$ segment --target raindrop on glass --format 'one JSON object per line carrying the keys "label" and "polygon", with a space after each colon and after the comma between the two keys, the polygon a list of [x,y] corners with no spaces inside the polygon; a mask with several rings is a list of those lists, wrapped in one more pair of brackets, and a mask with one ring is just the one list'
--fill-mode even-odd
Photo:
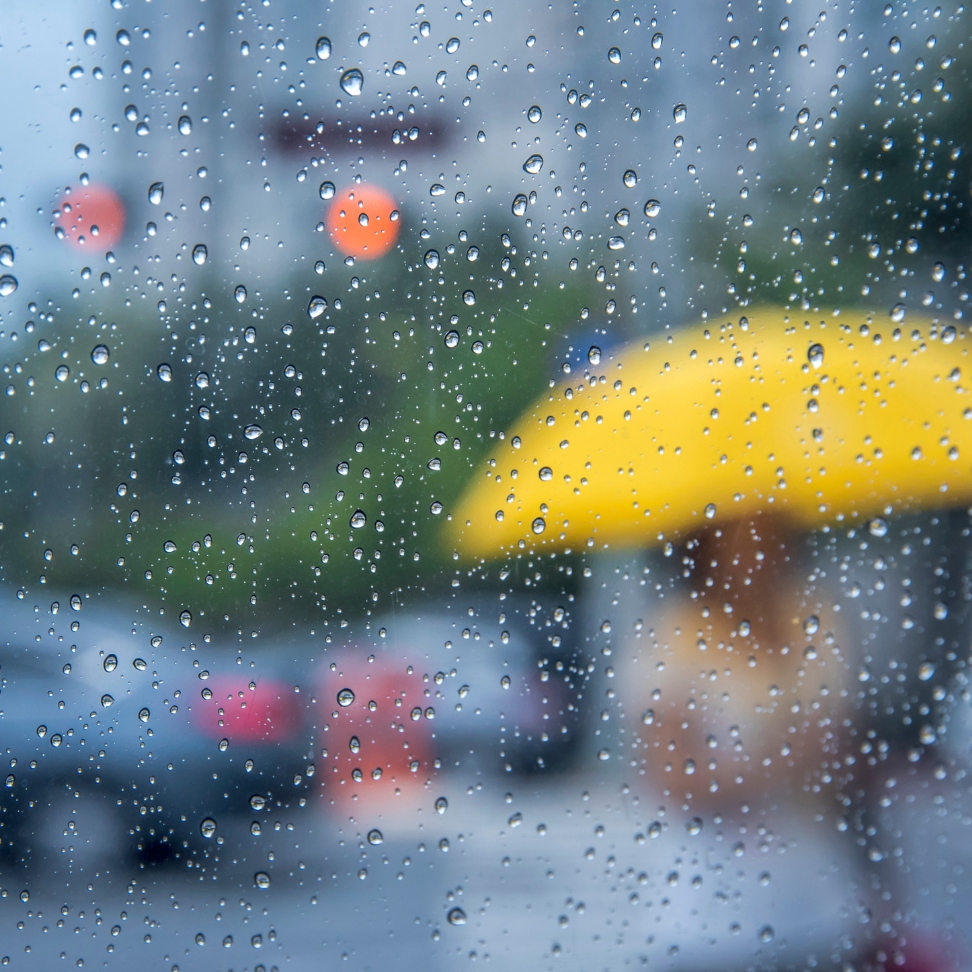
{"label": "raindrop on glass", "polygon": [[343,91],[348,95],[356,97],[361,95],[363,88],[363,75],[361,71],[355,67],[344,72],[340,79],[340,85]]}
{"label": "raindrop on glass", "polygon": [[208,248],[203,244],[197,244],[192,251],[192,259],[195,264],[200,266],[206,263],[208,255]]}
{"label": "raindrop on glass", "polygon": [[355,693],[349,688],[344,688],[339,690],[336,697],[339,706],[344,707],[350,706],[355,701]]}
{"label": "raindrop on glass", "polygon": [[98,365],[104,365],[108,363],[110,355],[108,347],[102,344],[99,344],[94,347],[91,353],[92,362]]}

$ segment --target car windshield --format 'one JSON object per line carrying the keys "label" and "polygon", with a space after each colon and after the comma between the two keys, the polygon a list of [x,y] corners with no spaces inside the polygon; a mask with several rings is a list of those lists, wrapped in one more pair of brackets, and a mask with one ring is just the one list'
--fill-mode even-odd
{"label": "car windshield", "polygon": [[6,1],[0,29],[0,748],[0,964],[15,968],[302,969],[461,969],[814,969],[934,972],[972,968],[972,742],[972,403],[966,331],[972,234],[970,15],[962,2],[783,0],[608,4],[455,0],[439,3],[178,0]]}

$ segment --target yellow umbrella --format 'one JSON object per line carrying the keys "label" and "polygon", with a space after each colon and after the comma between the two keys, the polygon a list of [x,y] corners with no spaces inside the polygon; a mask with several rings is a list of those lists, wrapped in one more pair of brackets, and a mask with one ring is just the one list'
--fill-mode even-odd
{"label": "yellow umbrella", "polygon": [[972,405],[966,333],[954,326],[855,311],[825,315],[764,308],[630,344],[555,386],[531,407],[498,446],[453,513],[451,528],[459,554],[468,560],[516,550],[550,550],[587,544],[645,546],[694,532],[710,523],[777,511],[798,530],[845,518],[880,516],[884,511],[964,503],[972,499]]}

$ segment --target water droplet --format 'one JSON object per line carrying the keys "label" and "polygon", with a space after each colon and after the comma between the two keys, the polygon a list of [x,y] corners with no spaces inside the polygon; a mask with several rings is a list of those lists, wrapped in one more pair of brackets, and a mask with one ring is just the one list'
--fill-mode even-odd
{"label": "water droplet", "polygon": [[200,824],[200,831],[203,837],[208,839],[213,837],[215,835],[217,827],[216,821],[210,817],[205,817]]}
{"label": "water droplet", "polygon": [[201,370],[195,377],[194,382],[196,386],[201,389],[208,388],[210,383],[210,377],[208,373]]}
{"label": "water droplet", "polygon": [[195,264],[201,266],[205,264],[208,257],[208,250],[205,244],[198,244],[193,247],[192,254],[192,259]]}
{"label": "water droplet", "polygon": [[651,41],[651,45],[654,50],[660,49],[663,43],[664,38],[662,32],[656,32],[652,37]]}
{"label": "water droplet", "polygon": [[319,188],[319,195],[322,200],[330,200],[336,195],[336,189],[335,184],[329,181],[323,181]]}
{"label": "water droplet", "polygon": [[795,228],[790,231],[789,238],[790,242],[794,245],[798,245],[802,244],[803,240],[801,231],[797,228]]}
{"label": "water droplet", "polygon": [[693,817],[686,825],[686,830],[690,836],[696,836],[701,833],[703,826],[703,822],[701,818],[697,817]]}
{"label": "water droplet", "polygon": [[101,696],[101,705],[106,708],[111,706],[114,702],[114,697],[107,693]]}
{"label": "water droplet", "polygon": [[244,334],[244,339],[247,344],[253,345],[255,342],[257,334],[255,327],[250,326],[245,329]]}
{"label": "water droplet", "polygon": [[517,194],[514,199],[512,205],[512,212],[514,216],[521,217],[525,215],[528,203],[527,196],[523,194]]}
{"label": "water droplet", "polygon": [[[147,670],[147,663],[143,659],[139,658],[135,658],[132,663],[134,668],[139,671],[143,671]],[[161,639],[160,642],[161,645]]]}
{"label": "water droplet", "polygon": [[868,524],[869,533],[873,536],[878,537],[883,537],[887,535],[889,526],[886,520],[880,517],[874,517]]}
{"label": "water droplet", "polygon": [[439,183],[434,183],[430,188],[430,196],[436,197],[444,195],[446,191],[444,186]]}
{"label": "water droplet", "polygon": [[773,940],[775,934],[773,927],[769,925],[764,925],[758,933],[759,941],[763,943],[767,943]]}
{"label": "water droplet", "polygon": [[463,302],[468,306],[473,306],[476,302],[476,296],[473,290],[467,290],[463,292],[462,297]]}
{"label": "water droplet", "polygon": [[575,133],[581,138],[586,138],[588,133],[587,127],[582,123],[578,122],[574,127]]}
{"label": "water droplet", "polygon": [[236,301],[241,304],[247,299],[247,291],[244,285],[238,285],[234,291],[234,296]]}
{"label": "water droplet", "polygon": [[443,509],[443,505],[440,501],[435,501],[430,504],[430,512],[434,515],[440,515]]}
{"label": "water droplet", "polygon": [[363,528],[367,523],[367,519],[366,515],[362,510],[358,509],[350,516],[350,526],[355,529]]}
{"label": "water droplet", "polygon": [[932,662],[926,661],[919,666],[918,672],[918,676],[921,681],[928,681],[934,676],[936,668]]}
{"label": "water droplet", "polygon": [[368,843],[374,847],[383,843],[383,835],[381,831],[377,829],[373,829],[368,832],[367,837]]}
{"label": "water droplet", "polygon": [[0,276],[0,296],[4,297],[9,296],[17,290],[18,286],[18,279],[12,275],[7,274]]}
{"label": "water droplet", "polygon": [[900,38],[894,35],[889,42],[889,49],[892,54],[897,54],[900,52],[902,44]]}
{"label": "water droplet", "polygon": [[751,138],[747,141],[747,147],[748,151],[753,152],[757,150],[758,146],[758,142],[755,137]]}
{"label": "water droplet", "polygon": [[117,668],[118,660],[116,655],[112,653],[106,656],[103,662],[103,667],[105,671],[109,673],[114,671]]}
{"label": "water droplet", "polygon": [[547,466],[543,466],[539,471],[539,477],[541,481],[551,481],[553,477],[553,473],[551,467]]}
{"label": "water droplet", "polygon": [[446,347],[451,349],[456,347],[459,343],[460,337],[459,333],[455,330],[451,330],[444,336],[444,342]]}
{"label": "water droplet", "polygon": [[254,883],[257,888],[261,890],[265,890],[269,889],[271,883],[269,874],[262,871],[254,873]]}
{"label": "water droplet", "polygon": [[351,96],[356,97],[362,94],[364,78],[362,72],[355,67],[344,72],[340,79],[340,86],[345,93]]}
{"label": "water droplet", "polygon": [[465,925],[467,921],[467,917],[464,911],[458,907],[454,907],[447,913],[447,920],[450,925],[457,926]]}
{"label": "water droplet", "polygon": [[104,365],[108,363],[110,355],[108,347],[102,344],[99,344],[94,347],[91,353],[92,362],[98,365]]}
{"label": "water droplet", "polygon": [[824,359],[824,349],[822,345],[818,343],[812,343],[807,352],[807,357],[808,361],[815,369],[819,369],[823,365]]}
{"label": "water droplet", "polygon": [[537,105],[533,105],[528,109],[527,116],[529,121],[534,124],[538,123],[542,118],[542,109]]}
{"label": "water droplet", "polygon": [[434,802],[434,808],[439,815],[443,815],[448,808],[448,801],[445,796],[441,796]]}
{"label": "water droplet", "polygon": [[614,236],[609,238],[608,243],[608,249],[614,251],[622,249],[625,247],[625,239],[621,236]]}
{"label": "water droplet", "polygon": [[644,210],[646,217],[653,218],[659,215],[661,207],[660,202],[656,199],[650,199],[645,203]]}
{"label": "water droplet", "polygon": [[330,39],[326,36],[322,36],[317,39],[315,47],[315,54],[319,60],[326,60],[330,57],[332,46]]}
{"label": "water droplet", "polygon": [[162,363],[157,366],[157,374],[160,380],[164,382],[171,382],[173,374],[171,366],[167,363]]}
{"label": "water droplet", "polygon": [[260,794],[253,794],[249,800],[249,804],[254,811],[261,811],[266,807],[267,803],[266,797]]}
{"label": "water droplet", "polygon": [[328,308],[328,303],[326,299],[321,296],[313,296],[308,305],[307,312],[309,319],[315,319],[321,316]]}
{"label": "water droplet", "polygon": [[946,266],[939,262],[934,264],[932,275],[934,282],[940,282],[943,280],[946,273]]}
{"label": "water droplet", "polygon": [[716,514],[716,505],[712,503],[705,505],[704,512],[704,516],[708,519],[713,519]]}
{"label": "water droplet", "polygon": [[531,528],[533,533],[538,535],[543,533],[546,528],[546,521],[542,516],[538,516],[532,521]]}
{"label": "water droplet", "polygon": [[676,124],[685,122],[687,117],[687,109],[686,105],[680,103],[675,106],[673,110],[673,117]]}
{"label": "water droplet", "polygon": [[810,615],[804,620],[803,627],[805,634],[812,635],[816,633],[819,629],[819,617],[815,615]]}
{"label": "water droplet", "polygon": [[191,624],[192,620],[192,614],[188,609],[184,609],[179,615],[179,620],[182,625],[183,626],[188,628]]}
{"label": "water droplet", "polygon": [[351,688],[344,688],[339,690],[336,697],[338,704],[342,707],[350,706],[355,701],[355,694]]}
{"label": "water droplet", "polygon": [[36,730],[37,735],[41,738],[44,738],[46,735],[48,730],[46,725],[39,725]]}
{"label": "water droplet", "polygon": [[9,267],[13,265],[15,258],[14,250],[10,245],[6,244],[0,246],[0,265],[7,267]]}
{"label": "water droplet", "polygon": [[523,163],[523,170],[530,175],[536,175],[540,173],[544,163],[543,157],[538,154],[533,154]]}
{"label": "water droplet", "polygon": [[637,174],[634,170],[628,169],[623,173],[623,183],[628,188],[632,188],[636,187],[638,180]]}
{"label": "water droplet", "polygon": [[620,50],[616,47],[611,47],[608,52],[608,57],[609,61],[613,64],[619,64],[621,61],[621,54]]}
{"label": "water droplet", "polygon": [[[60,733],[56,733],[51,736],[50,742],[53,748],[57,748],[62,744],[63,738]],[[69,671],[70,667],[67,666]]]}
{"label": "water droplet", "polygon": [[817,187],[814,191],[812,195],[812,201],[816,204],[820,204],[824,200],[825,196],[825,190],[821,187]]}
{"label": "water droplet", "polygon": [[438,267],[440,260],[440,255],[438,251],[434,249],[429,249],[424,256],[424,261],[427,267],[431,269],[435,269]]}
{"label": "water droplet", "polygon": [[906,313],[906,306],[902,303],[897,303],[892,307],[891,314],[892,320],[896,323],[900,323],[905,319]]}
{"label": "water droplet", "polygon": [[[139,710],[138,714],[138,718],[141,722],[146,723],[150,720],[150,711],[148,707],[144,707]],[[146,663],[142,662],[143,666]],[[140,670],[144,670],[144,666],[143,668]]]}
{"label": "water droplet", "polygon": [[261,426],[255,423],[246,426],[244,429],[244,434],[247,439],[252,441],[259,438],[263,434],[263,430]]}
{"label": "water droplet", "polygon": [[[407,66],[403,61],[399,60],[393,64],[392,73],[397,76],[405,76],[407,72]],[[470,73],[475,66],[472,66],[467,73],[468,78]],[[478,77],[478,68],[475,73]]]}
{"label": "water droplet", "polygon": [[84,43],[89,46],[94,46],[97,41],[97,35],[94,29],[88,29],[84,31],[83,36]]}

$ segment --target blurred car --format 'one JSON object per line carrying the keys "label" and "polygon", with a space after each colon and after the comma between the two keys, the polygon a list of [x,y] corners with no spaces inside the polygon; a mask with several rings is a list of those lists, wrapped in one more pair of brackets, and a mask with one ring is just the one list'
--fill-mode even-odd
{"label": "blurred car", "polygon": [[9,862],[68,861],[78,867],[138,853],[143,861],[171,858],[202,866],[212,839],[245,840],[244,823],[258,835],[261,812],[319,806],[319,792],[329,813],[344,815],[351,801],[381,801],[387,792],[420,789],[435,771],[474,765],[480,773],[565,767],[575,738],[575,711],[562,682],[545,683],[539,665],[542,642],[521,613],[502,623],[438,607],[373,627],[370,633],[331,646],[313,636],[271,635],[258,650],[234,651],[237,632],[193,640],[184,627],[157,624],[138,605],[101,605],[73,597],[38,598],[4,591],[0,603],[0,719],[8,765],[0,806],[0,847]]}

